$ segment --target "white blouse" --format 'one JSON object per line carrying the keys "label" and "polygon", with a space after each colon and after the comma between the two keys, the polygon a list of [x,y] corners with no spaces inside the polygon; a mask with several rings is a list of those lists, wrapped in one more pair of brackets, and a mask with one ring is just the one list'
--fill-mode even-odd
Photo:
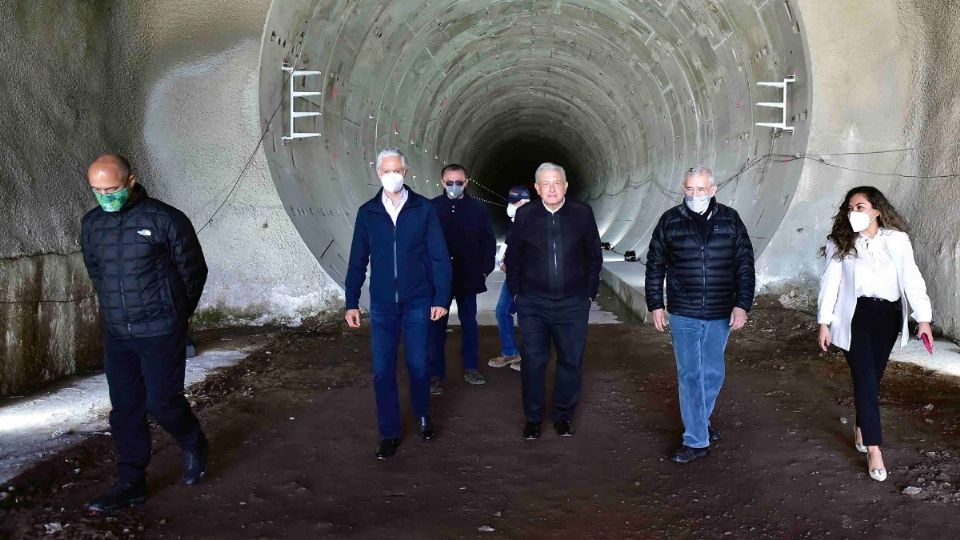
{"label": "white blouse", "polygon": [[901,298],[901,292],[895,263],[891,257],[889,248],[886,244],[887,235],[880,234],[879,230],[873,239],[869,238],[862,234],[858,235],[855,245],[857,252],[855,263],[855,280],[857,297],[867,297],[883,299],[893,302]]}
{"label": "white blouse", "polygon": [[908,313],[918,322],[928,322],[932,320],[932,311],[924,280],[915,261],[912,245],[907,233],[881,228],[876,237],[861,249],[860,238],[857,242],[858,256],[849,255],[841,260],[835,259],[836,247],[829,239],[826,248],[827,263],[822,276],[818,304],[818,323],[829,325],[834,344],[847,351],[850,345],[851,323],[855,312],[858,296],[872,296],[893,299],[902,298],[902,313],[901,346],[905,345],[909,338],[907,327]]}

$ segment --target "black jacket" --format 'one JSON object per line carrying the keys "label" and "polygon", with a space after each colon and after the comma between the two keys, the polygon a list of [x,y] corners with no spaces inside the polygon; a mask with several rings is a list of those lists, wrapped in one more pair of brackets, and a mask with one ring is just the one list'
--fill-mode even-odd
{"label": "black jacket", "polygon": [[592,208],[585,204],[568,198],[555,214],[549,213],[541,201],[534,201],[519,208],[510,232],[510,237],[505,259],[508,288],[513,295],[531,293],[553,299],[557,299],[580,295],[594,299],[599,292],[600,273],[602,266],[602,254],[599,234]]}
{"label": "black jacket", "polygon": [[444,234],[452,268],[452,295],[477,294],[486,291],[486,277],[494,270],[496,253],[496,240],[488,214],[480,201],[465,194],[459,199],[450,199],[445,193],[431,200],[438,214]]}
{"label": "black jacket", "polygon": [[81,233],[83,257],[89,275],[97,291],[103,329],[106,334],[117,337],[147,337],[164,335],[183,330],[199,301],[207,276],[207,268],[197,236],[189,219],[179,210],[150,197],[140,185],[136,184],[129,200],[119,212],[109,213],[97,207],[83,217]]}
{"label": "black jacket", "polygon": [[728,319],[734,306],[749,311],[753,303],[755,280],[753,248],[746,228],[736,211],[712,199],[706,214],[705,240],[692,212],[682,203],[664,213],[652,234],[647,256],[645,294],[647,306],[650,311],[664,308],[664,277],[666,281],[668,311],[672,314],[705,320]]}

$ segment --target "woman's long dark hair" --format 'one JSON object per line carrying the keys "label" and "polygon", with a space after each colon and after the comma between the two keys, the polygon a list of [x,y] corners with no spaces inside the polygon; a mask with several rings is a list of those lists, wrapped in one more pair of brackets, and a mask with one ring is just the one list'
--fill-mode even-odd
{"label": "woman's long dark hair", "polygon": [[[845,196],[834,217],[831,231],[827,238],[835,244],[837,248],[835,259],[840,260],[851,254],[856,255],[855,241],[858,233],[854,232],[848,218],[850,199],[857,194],[862,194],[879,213],[877,220],[882,228],[893,229],[904,232],[908,232],[908,225],[906,221],[896,210],[886,197],[877,188],[870,186],[860,186],[849,190]],[[825,248],[821,248],[821,255],[825,255]]]}

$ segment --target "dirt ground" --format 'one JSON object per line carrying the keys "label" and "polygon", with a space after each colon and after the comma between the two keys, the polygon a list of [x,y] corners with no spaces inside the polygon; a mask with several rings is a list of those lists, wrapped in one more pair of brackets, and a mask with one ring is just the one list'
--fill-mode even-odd
{"label": "dirt ground", "polygon": [[[156,452],[150,467],[150,497],[146,506],[125,510],[107,518],[85,516],[81,505],[110,485],[115,462],[109,435],[100,435],[37,466],[0,489],[0,538],[310,538],[346,536],[362,538],[803,538],[807,537],[958,538],[958,426],[958,382],[909,365],[891,364],[881,392],[889,479],[881,484],[866,477],[866,460],[852,446],[853,408],[848,370],[841,354],[818,352],[812,317],[783,309],[768,300],[760,302],[747,329],[732,336],[727,357],[727,380],[713,420],[723,435],[708,458],[681,466],[666,459],[680,439],[675,367],[670,341],[647,325],[628,324],[590,327],[583,392],[574,438],[559,439],[548,426],[540,441],[523,441],[519,373],[484,368],[490,384],[478,387],[463,384],[457,362],[451,362],[445,394],[431,401],[439,438],[426,444],[415,435],[406,397],[407,434],[395,459],[379,463],[373,456],[377,438],[369,360],[369,330],[345,331],[338,323],[236,338],[262,340],[262,350],[190,391],[213,445],[208,480],[192,489],[179,485],[179,451],[167,435],[155,430]],[[499,348],[496,327],[481,327],[481,358],[493,357]],[[200,335],[200,347],[221,346],[222,332]],[[448,343],[450,359],[456,359],[458,328]],[[909,486],[921,488],[915,496],[900,493]]]}

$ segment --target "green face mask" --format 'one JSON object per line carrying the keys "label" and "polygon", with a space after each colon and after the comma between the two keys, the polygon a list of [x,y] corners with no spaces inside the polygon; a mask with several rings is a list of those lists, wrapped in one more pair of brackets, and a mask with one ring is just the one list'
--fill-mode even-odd
{"label": "green face mask", "polygon": [[124,188],[113,193],[107,194],[102,194],[95,191],[93,192],[101,208],[106,212],[116,212],[120,210],[128,200],[130,193],[129,188],[125,187]]}

